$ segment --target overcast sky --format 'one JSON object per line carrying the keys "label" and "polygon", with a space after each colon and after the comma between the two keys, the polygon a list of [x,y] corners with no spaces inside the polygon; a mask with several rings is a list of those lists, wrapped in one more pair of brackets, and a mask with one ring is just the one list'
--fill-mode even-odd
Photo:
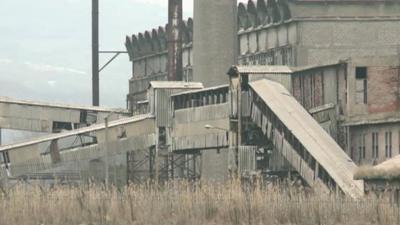
{"label": "overcast sky", "polygon": [[[79,104],[91,104],[91,0],[0,0],[0,95],[18,98],[47,101],[64,102]],[[100,50],[124,50],[124,41],[126,35],[143,31],[167,23],[167,0],[100,0]],[[125,107],[125,101],[128,90],[128,80],[131,75],[131,68],[127,55],[122,55],[101,74],[101,105]],[[192,15],[193,0],[184,0],[185,17]],[[102,55],[102,64],[113,55]]]}

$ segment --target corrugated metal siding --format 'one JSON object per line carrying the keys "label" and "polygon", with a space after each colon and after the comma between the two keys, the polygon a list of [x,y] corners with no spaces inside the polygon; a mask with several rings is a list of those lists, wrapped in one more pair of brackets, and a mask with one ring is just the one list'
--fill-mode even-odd
{"label": "corrugated metal siding", "polygon": [[[226,132],[218,130],[206,130],[204,127],[205,124],[211,124],[225,129],[229,129],[229,102],[226,103],[196,107],[177,110],[175,111],[174,120],[174,137],[172,141],[174,150],[184,150],[196,148],[196,149],[213,148],[218,148],[225,147],[229,145]],[[220,123],[226,121],[224,124]]]}
{"label": "corrugated metal siding", "polygon": [[173,111],[171,101],[171,96],[177,93],[183,92],[192,89],[199,89],[198,86],[201,83],[191,83],[197,85],[193,85],[193,88],[186,88],[188,87],[182,88],[158,88],[154,89],[154,107],[157,124],[158,127],[171,127],[172,125],[172,119]]}
{"label": "corrugated metal siding", "polygon": [[313,108],[312,107],[311,99],[313,95],[312,94],[312,90],[311,77],[309,76],[304,76],[302,77],[303,85],[303,106],[307,109]]}
{"label": "corrugated metal siding", "polygon": [[[297,101],[301,103],[306,109],[309,109],[320,106],[325,104],[325,99],[331,100],[336,98],[336,81],[334,74],[330,74],[328,75],[332,77],[329,79],[325,78],[328,74],[324,74],[324,71],[319,71],[315,72],[309,72],[299,73],[293,76],[293,86],[292,92]],[[328,92],[324,90],[328,86]],[[335,103],[335,101],[331,103]]]}
{"label": "corrugated metal siding", "polygon": [[324,104],[324,90],[323,77],[323,73],[321,72],[319,72],[313,75],[314,81],[314,98],[313,107],[315,107],[320,106]]}
{"label": "corrugated metal siding", "polygon": [[171,110],[170,101],[170,95],[174,93],[174,89],[156,89],[155,94],[155,102],[156,114],[155,114],[157,122],[157,126],[160,127],[169,127],[170,125],[170,119],[172,114]]}
{"label": "corrugated metal siding", "polygon": [[229,103],[224,103],[222,104],[210,105],[192,108],[181,109],[175,111],[174,122],[177,124],[185,123],[189,123],[199,121],[208,121],[212,120],[225,119],[223,118],[229,119]]}
{"label": "corrugated metal siding", "polygon": [[254,172],[256,169],[256,156],[257,146],[239,146],[238,152],[239,154],[239,171],[241,174]]}
{"label": "corrugated metal siding", "polygon": [[301,77],[296,75],[295,74],[292,78],[292,93],[296,100],[302,104],[303,104],[302,97],[301,81]]}
{"label": "corrugated metal siding", "polygon": [[337,84],[338,86],[338,80],[337,82],[338,77],[336,76],[337,68],[329,68],[324,71],[323,79],[324,87],[324,103],[327,104],[329,103],[338,104],[338,100],[337,98],[339,93],[337,93],[338,89]]}

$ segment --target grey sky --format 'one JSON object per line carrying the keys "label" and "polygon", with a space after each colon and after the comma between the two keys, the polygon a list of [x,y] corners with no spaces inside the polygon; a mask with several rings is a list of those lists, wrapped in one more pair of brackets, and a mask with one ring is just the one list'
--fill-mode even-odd
{"label": "grey sky", "polygon": [[[0,95],[26,99],[84,104],[91,104],[91,65],[91,0],[0,0]],[[150,28],[165,24],[167,20],[167,0],[100,0],[100,45],[102,50],[124,50],[125,35],[144,31]],[[109,66],[101,75],[101,104],[107,106],[117,106],[124,107],[128,86],[128,80],[131,75],[130,66],[127,55],[119,56],[117,61]],[[192,0],[184,0],[186,17],[192,14]],[[112,55],[103,55],[101,65]]]}

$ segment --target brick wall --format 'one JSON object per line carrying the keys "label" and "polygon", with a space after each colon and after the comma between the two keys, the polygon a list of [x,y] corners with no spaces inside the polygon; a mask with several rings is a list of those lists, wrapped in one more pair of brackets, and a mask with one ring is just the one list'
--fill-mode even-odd
{"label": "brick wall", "polygon": [[388,67],[368,67],[368,113],[380,113],[398,111],[400,104],[400,95],[399,91],[400,85],[400,72],[398,68]]}

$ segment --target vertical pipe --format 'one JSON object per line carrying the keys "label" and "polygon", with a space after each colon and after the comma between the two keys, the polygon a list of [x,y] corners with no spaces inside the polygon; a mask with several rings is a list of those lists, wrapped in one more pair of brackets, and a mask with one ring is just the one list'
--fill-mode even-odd
{"label": "vertical pipe", "polygon": [[2,146],[2,129],[0,127],[0,146]]}
{"label": "vertical pipe", "polygon": [[168,6],[168,28],[167,32],[168,38],[168,80],[171,81],[176,81],[176,80],[180,81],[183,79],[182,50],[182,0],[168,0],[169,5]]}
{"label": "vertical pipe", "polygon": [[92,0],[92,102],[93,106],[99,106],[99,0]]}

